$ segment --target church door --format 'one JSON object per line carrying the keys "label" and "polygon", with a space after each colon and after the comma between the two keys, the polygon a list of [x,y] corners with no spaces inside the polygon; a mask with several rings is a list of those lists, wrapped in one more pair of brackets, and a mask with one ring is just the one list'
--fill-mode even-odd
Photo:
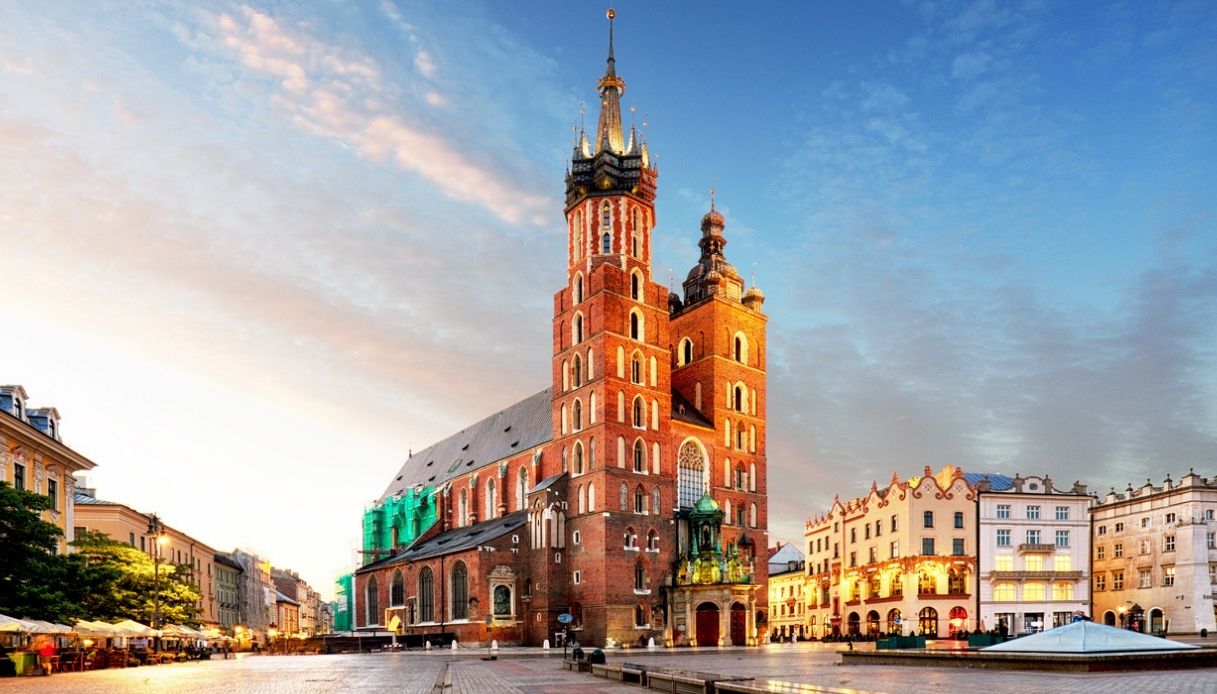
{"label": "church door", "polygon": [[746,625],[746,610],[745,606],[737,602],[732,604],[730,618],[730,637],[733,646],[742,646],[747,644]]}
{"label": "church door", "polygon": [[696,612],[696,640],[698,646],[717,646],[719,642],[719,610],[717,604],[706,602],[698,606]]}

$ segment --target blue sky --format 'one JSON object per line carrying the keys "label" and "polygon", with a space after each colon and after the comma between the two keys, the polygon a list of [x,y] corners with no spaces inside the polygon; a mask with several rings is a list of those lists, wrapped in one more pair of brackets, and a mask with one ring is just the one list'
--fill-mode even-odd
{"label": "blue sky", "polygon": [[[35,405],[59,406],[67,442],[102,464],[91,479],[99,494],[161,515],[218,547],[251,546],[323,587],[352,556],[361,506],[379,493],[410,447],[418,448],[547,385],[552,291],[562,283],[562,177],[581,100],[593,105],[606,47],[604,7],[589,3],[88,3],[0,6],[0,270],[11,292],[3,310],[0,380],[25,384]],[[713,186],[727,220],[728,258],[765,290],[770,323],[771,541],[800,539],[802,521],[832,500],[927,465],[1080,479],[1099,489],[1211,468],[1217,437],[1217,11],[1211,3],[977,2],[775,4],[745,11],[738,3],[618,3],[617,64],[661,170],[655,279],[681,278],[696,259],[697,226]]]}

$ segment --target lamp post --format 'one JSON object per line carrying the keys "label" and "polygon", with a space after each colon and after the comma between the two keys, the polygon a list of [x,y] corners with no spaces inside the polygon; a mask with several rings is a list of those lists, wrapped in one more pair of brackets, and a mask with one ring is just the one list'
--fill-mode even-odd
{"label": "lamp post", "polygon": [[162,527],[159,517],[155,513],[150,516],[147,535],[153,538],[154,578],[154,607],[152,628],[160,630],[160,600],[159,567],[161,556],[160,546],[169,540]]}

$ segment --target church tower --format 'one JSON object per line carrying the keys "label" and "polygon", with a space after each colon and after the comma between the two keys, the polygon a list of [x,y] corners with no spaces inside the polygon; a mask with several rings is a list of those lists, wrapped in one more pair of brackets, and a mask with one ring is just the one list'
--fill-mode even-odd
{"label": "church tower", "polygon": [[609,10],[609,44],[605,74],[599,79],[600,110],[595,137],[579,132],[566,181],[567,285],[554,296],[553,420],[554,450],[562,459],[561,469],[568,473],[568,531],[580,541],[568,543],[571,613],[590,633],[616,641],[636,639],[638,630],[662,621],[659,586],[670,571],[672,527],[669,520],[675,499],[670,446],[671,401],[667,290],[652,281],[652,230],[655,224],[656,169],[652,166],[647,147],[633,127],[624,133],[620,103],[626,84],[617,72],[613,46],[613,10]]}

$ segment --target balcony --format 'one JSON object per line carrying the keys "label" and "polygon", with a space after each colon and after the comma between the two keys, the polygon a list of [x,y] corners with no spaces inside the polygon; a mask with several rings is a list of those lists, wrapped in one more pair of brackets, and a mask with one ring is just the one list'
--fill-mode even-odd
{"label": "balcony", "polygon": [[1008,571],[994,570],[989,573],[989,579],[994,580],[1077,580],[1082,578],[1084,572],[1080,570],[1074,571]]}
{"label": "balcony", "polygon": [[1055,544],[1046,544],[1040,543],[1036,544],[1026,543],[1018,545],[1018,553],[1054,553],[1056,549]]}

